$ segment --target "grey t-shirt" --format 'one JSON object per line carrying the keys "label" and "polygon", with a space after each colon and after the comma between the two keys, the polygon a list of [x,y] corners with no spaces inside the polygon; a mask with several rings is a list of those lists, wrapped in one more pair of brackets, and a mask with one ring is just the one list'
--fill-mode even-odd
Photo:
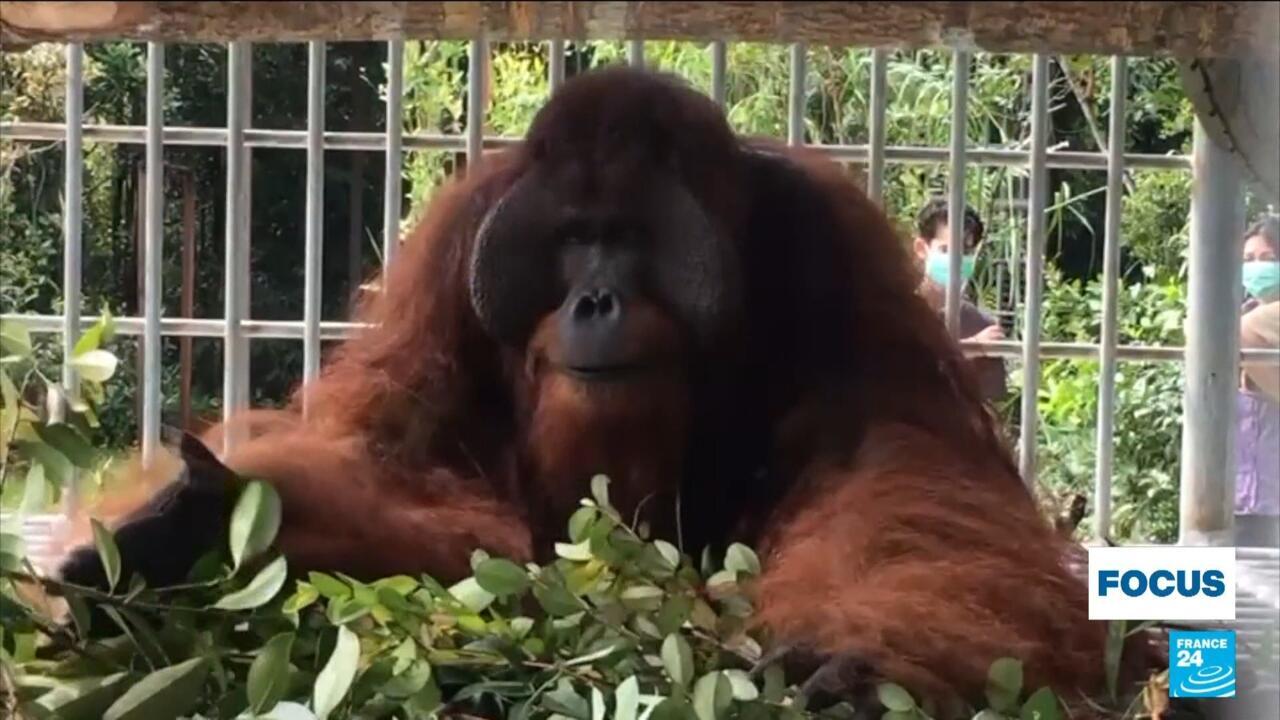
{"label": "grey t-shirt", "polygon": [[[1007,370],[1003,359],[996,357],[971,357],[984,400],[993,401],[1003,400],[1007,395]],[[984,313],[972,303],[966,300],[961,305],[958,339],[967,338],[996,323],[994,319]],[[945,317],[945,311],[939,314]]]}

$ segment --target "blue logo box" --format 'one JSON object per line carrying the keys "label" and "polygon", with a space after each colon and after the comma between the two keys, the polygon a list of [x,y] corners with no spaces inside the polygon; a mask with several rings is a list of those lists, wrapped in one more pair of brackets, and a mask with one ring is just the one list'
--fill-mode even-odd
{"label": "blue logo box", "polygon": [[1169,697],[1174,698],[1230,698],[1236,695],[1236,639],[1234,631],[1171,631],[1169,637]]}

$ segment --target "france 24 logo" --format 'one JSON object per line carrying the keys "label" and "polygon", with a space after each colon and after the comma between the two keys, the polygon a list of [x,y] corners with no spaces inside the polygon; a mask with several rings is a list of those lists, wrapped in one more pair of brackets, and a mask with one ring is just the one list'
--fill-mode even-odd
{"label": "france 24 logo", "polygon": [[1170,659],[1169,664],[1169,696],[1173,698],[1230,698],[1236,695],[1236,664],[1235,633],[1231,631],[1171,631],[1169,638]]}
{"label": "france 24 logo", "polygon": [[1089,619],[1094,620],[1150,620],[1173,621],[1233,620],[1236,616],[1236,586],[1235,549],[1230,547],[1089,547]]}

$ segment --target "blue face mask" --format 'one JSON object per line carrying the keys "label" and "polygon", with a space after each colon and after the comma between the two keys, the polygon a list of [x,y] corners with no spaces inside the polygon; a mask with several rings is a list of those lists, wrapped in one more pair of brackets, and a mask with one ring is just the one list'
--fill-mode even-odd
{"label": "blue face mask", "polygon": [[[940,251],[930,251],[926,259],[926,272],[929,278],[942,287],[948,287],[949,267],[949,253]],[[962,255],[960,276],[962,280],[962,285],[967,284],[973,276],[976,265],[976,255]]]}
{"label": "blue face mask", "polygon": [[1243,264],[1242,278],[1244,287],[1251,297],[1258,299],[1267,299],[1280,293],[1280,261],[1255,260],[1257,261],[1248,261]]}

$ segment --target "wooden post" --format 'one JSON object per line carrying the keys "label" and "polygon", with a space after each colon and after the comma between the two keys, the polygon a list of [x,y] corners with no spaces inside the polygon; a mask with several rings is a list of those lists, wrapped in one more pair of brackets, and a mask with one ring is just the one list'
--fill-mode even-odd
{"label": "wooden post", "polygon": [[10,47],[42,41],[142,40],[185,43],[343,41],[390,40],[403,37],[430,39],[470,39],[481,36],[495,42],[556,39],[732,41],[891,48],[944,47],[972,52],[1158,55],[1218,57],[1260,52],[1274,58],[1280,3],[1233,1],[1141,2],[884,2],[335,2],[285,3],[249,2],[5,2],[0,27],[0,43]]}

